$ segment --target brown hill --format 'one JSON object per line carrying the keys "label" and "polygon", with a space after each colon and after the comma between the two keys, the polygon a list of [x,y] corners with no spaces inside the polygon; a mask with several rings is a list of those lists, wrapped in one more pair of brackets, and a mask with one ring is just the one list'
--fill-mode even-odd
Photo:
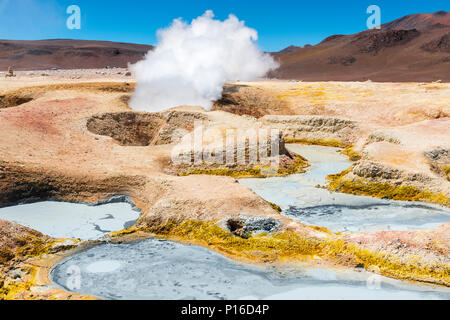
{"label": "brown hill", "polygon": [[61,39],[56,39],[54,40],[24,41],[8,40],[0,40],[0,70],[7,70],[8,66],[13,66],[15,70],[41,70],[55,68],[66,69],[89,68],[120,67],[126,67],[128,63],[134,63],[142,59],[147,52],[153,48],[152,46],[135,44],[100,41],[77,40]]}
{"label": "brown hill", "polygon": [[303,47],[301,47],[292,45],[278,52],[271,53],[274,57],[278,57],[289,53],[297,50],[301,48]]}
{"label": "brown hill", "polygon": [[382,25],[382,29],[421,29],[433,26],[441,25],[446,26],[450,25],[450,13],[445,11],[440,11],[433,13],[415,14],[406,16],[393,21]]}
{"label": "brown hill", "polygon": [[280,52],[274,55],[281,63],[281,67],[269,76],[283,79],[296,79],[310,81],[347,81],[351,80],[358,81],[370,80],[379,81],[430,81],[441,80],[450,83],[450,12],[439,11],[431,14],[417,14],[404,17],[383,25],[381,30],[368,30],[352,35],[338,35],[330,36],[316,46],[301,48],[284,54]]}

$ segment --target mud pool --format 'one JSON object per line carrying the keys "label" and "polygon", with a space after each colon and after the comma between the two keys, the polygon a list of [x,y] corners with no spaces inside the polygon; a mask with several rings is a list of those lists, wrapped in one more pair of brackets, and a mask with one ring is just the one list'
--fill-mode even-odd
{"label": "mud pool", "polygon": [[22,225],[36,230],[44,234],[57,238],[78,238],[84,240],[92,240],[101,239],[104,235],[113,231],[117,231],[128,228],[134,224],[140,215],[139,211],[134,209],[127,199],[123,197],[115,197],[104,203],[100,203],[96,205],[91,205],[80,203],[75,203],[52,201],[46,201],[24,204],[8,207],[0,208],[0,219],[12,221]]}
{"label": "mud pool", "polygon": [[263,179],[241,179],[240,182],[268,201],[275,203],[283,209],[283,214],[303,223],[310,225],[325,227],[334,232],[366,232],[386,230],[408,230],[434,228],[444,223],[450,222],[450,210],[445,208],[429,204],[378,199],[370,197],[336,193],[332,193],[322,188],[316,188],[327,184],[326,176],[330,174],[336,174],[350,167],[352,163],[348,160],[346,156],[338,153],[339,149],[329,147],[302,145],[287,145],[288,149],[303,156],[308,159],[311,166],[305,174],[292,175],[287,177],[279,177]]}
{"label": "mud pool", "polygon": [[[50,275],[54,285],[69,291],[92,295],[106,299],[424,299],[450,299],[450,289],[409,284],[369,273],[363,270],[338,272],[329,270],[254,266],[235,262],[205,248],[156,239],[146,240],[124,244],[105,243],[68,257],[53,268]],[[326,175],[339,172],[349,167],[351,163],[334,148],[290,145],[290,149],[308,158],[312,166],[306,174],[277,178],[240,180],[264,198],[281,206],[285,214],[308,224],[323,226],[336,231],[349,231],[391,229],[410,229],[430,227],[450,221],[449,214],[445,209],[418,203],[397,202],[350,195],[331,193],[324,189],[316,188],[316,184],[324,184]],[[106,233],[126,228],[133,225],[139,214],[126,199],[119,197],[108,202],[95,205],[49,201],[25,204],[0,209],[0,219],[11,220],[57,238],[101,239]]]}
{"label": "mud pool", "polygon": [[261,299],[450,299],[450,291],[439,290],[421,286],[412,285],[364,272],[348,272],[340,274],[332,271],[315,269],[298,270],[262,267],[247,265],[235,262],[202,247],[187,245],[156,239],[149,239],[127,244],[103,244],[84,251],[61,262],[51,272],[52,281],[66,290],[92,295],[106,299]]}

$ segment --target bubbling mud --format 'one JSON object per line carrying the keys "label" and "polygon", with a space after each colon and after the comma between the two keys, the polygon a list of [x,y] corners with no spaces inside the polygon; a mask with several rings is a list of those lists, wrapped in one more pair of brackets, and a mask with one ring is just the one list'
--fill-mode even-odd
{"label": "bubbling mud", "polygon": [[[75,255],[59,263],[51,272],[52,281],[66,290],[74,292],[80,292],[106,299],[150,299],[155,300],[168,299],[355,299],[450,299],[450,291],[412,285],[364,272],[354,272],[338,273],[330,270],[266,267],[247,265],[235,262],[205,248],[156,239],[148,239],[142,241],[125,244],[106,244],[97,246]],[[74,281],[74,275],[80,278]]]}
{"label": "bubbling mud", "polygon": [[329,147],[302,145],[288,145],[287,147],[290,151],[300,154],[309,160],[310,166],[308,173],[283,177],[260,179],[243,179],[239,181],[248,187],[266,200],[276,204],[283,209],[282,214],[306,224],[324,227],[334,232],[367,232],[387,230],[409,230],[433,228],[450,221],[450,209],[428,204],[411,202],[395,201],[355,195],[338,193],[333,193],[317,186],[326,185],[326,175],[339,173],[351,166],[351,162],[343,155],[338,153],[339,149]]}
{"label": "bubbling mud", "polygon": [[52,201],[45,201],[0,208],[0,219],[11,221],[36,230],[44,234],[57,238],[78,238],[84,240],[96,240],[113,231],[118,231],[134,225],[140,214],[133,206],[124,201],[113,201],[113,199],[124,200],[117,198],[112,198],[109,203],[94,205],[90,205],[79,203],[75,203]]}

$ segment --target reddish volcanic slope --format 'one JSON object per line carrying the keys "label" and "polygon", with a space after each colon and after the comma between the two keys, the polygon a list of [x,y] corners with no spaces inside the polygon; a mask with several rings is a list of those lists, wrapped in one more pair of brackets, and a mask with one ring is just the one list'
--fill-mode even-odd
{"label": "reddish volcanic slope", "polygon": [[0,40],[0,70],[7,70],[8,66],[13,66],[15,70],[39,70],[55,68],[67,69],[88,68],[103,68],[108,66],[115,67],[126,67],[129,62],[134,63],[142,59],[147,52],[154,47],[145,45],[99,41],[76,40],[62,39],[56,39],[54,40],[24,41],[6,40]]}
{"label": "reddish volcanic slope", "polygon": [[273,55],[281,62],[281,67],[269,76],[285,79],[296,79],[310,81],[345,81],[349,80],[362,81],[370,79],[376,81],[431,81],[440,80],[450,82],[450,12],[439,11],[435,13],[425,14],[417,14],[404,17],[383,25],[381,30],[368,30],[352,35],[337,35],[329,37],[317,45],[298,49],[284,54],[280,52]]}
{"label": "reddish volcanic slope", "polygon": [[431,13],[417,14],[409,15],[404,17],[382,25],[382,28],[391,29],[411,29],[415,28],[420,29],[433,26],[440,25],[450,25],[450,13],[445,11],[437,11],[439,12]]}

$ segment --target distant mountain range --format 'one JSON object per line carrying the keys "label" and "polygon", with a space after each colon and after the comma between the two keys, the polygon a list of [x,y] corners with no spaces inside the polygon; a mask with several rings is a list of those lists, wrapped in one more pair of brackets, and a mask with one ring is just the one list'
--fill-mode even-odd
{"label": "distant mountain range", "polygon": [[334,35],[327,38],[315,46],[303,47],[289,47],[272,55],[281,63],[281,67],[269,76],[284,79],[297,79],[309,81],[351,80],[398,81],[431,81],[440,80],[450,82],[450,12],[440,11],[435,13],[419,14],[410,15],[382,25],[381,30],[368,30],[352,35]]}
{"label": "distant mountain range", "polygon": [[[302,47],[290,46],[278,52],[271,53],[282,65],[268,76],[281,79],[293,79],[309,81],[347,81],[351,80],[362,81],[368,80],[379,81],[430,81],[441,80],[450,83],[450,12],[440,11],[434,13],[416,14],[407,16],[382,25],[380,30],[368,30],[352,35],[333,35],[314,46],[309,45]],[[11,65],[16,70],[39,70],[55,68],[65,69],[84,68],[125,67],[130,63],[134,63],[142,59],[152,46],[135,44],[98,41],[57,39],[53,40],[28,41],[0,40],[0,70],[6,70]]]}
{"label": "distant mountain range", "polygon": [[8,66],[13,66],[15,70],[41,70],[55,68],[66,69],[89,68],[120,67],[126,67],[129,62],[134,63],[142,59],[147,52],[154,47],[146,45],[100,41],[79,40],[59,39],[53,40],[26,41],[18,40],[0,40],[0,69],[7,70]]}

